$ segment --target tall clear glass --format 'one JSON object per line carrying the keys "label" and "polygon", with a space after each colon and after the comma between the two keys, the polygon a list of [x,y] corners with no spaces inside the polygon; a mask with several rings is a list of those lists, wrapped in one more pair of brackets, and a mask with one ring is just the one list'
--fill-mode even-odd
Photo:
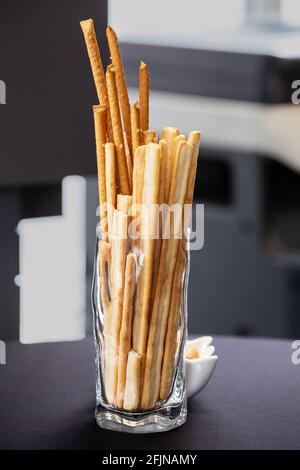
{"label": "tall clear glass", "polygon": [[[126,248],[125,259],[121,261],[118,250],[120,246],[120,242],[103,240],[101,233],[97,229],[92,292],[92,301],[94,320],[94,337],[96,352],[96,406],[95,415],[97,423],[100,427],[112,430],[134,433],[148,433],[166,431],[182,425],[187,419],[186,391],[184,363],[184,348],[187,332],[187,292],[190,260],[189,255],[189,246],[186,240],[175,241],[176,256],[172,273],[166,272],[164,282],[155,281],[155,267],[152,272],[152,280],[146,317],[142,317],[139,309],[141,304],[140,300],[145,293],[143,278],[146,268],[143,250],[132,245],[126,240],[122,243]],[[163,254],[164,246],[171,240],[160,240],[153,253],[154,259],[158,249]],[[124,277],[115,272],[116,257],[119,263],[123,263]],[[118,288],[123,289],[120,298]],[[117,288],[112,286],[118,284]]]}

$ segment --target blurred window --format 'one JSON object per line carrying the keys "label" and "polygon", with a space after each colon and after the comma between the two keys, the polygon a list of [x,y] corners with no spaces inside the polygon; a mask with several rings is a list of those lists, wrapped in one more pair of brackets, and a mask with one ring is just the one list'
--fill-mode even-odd
{"label": "blurred window", "polygon": [[245,23],[251,24],[268,25],[267,31],[271,31],[270,25],[281,23],[293,27],[300,27],[300,0],[229,0],[225,1],[215,0],[189,0],[184,3],[180,0],[153,0],[149,3],[138,0],[108,0],[109,12],[109,22],[113,25],[122,41],[138,43],[155,44],[184,47],[198,47],[205,35],[212,33],[216,39],[226,32],[242,29]]}
{"label": "blurred window", "polygon": [[178,0],[151,0],[151,2],[141,2],[141,0],[109,0],[109,21],[117,31],[121,40],[129,42],[168,45],[197,47],[202,34],[210,32],[219,33],[238,28],[244,20],[245,6],[245,0],[229,0],[225,1],[215,0],[189,0],[185,2]]}
{"label": "blurred window", "polygon": [[287,25],[300,27],[300,4],[299,0],[282,0],[281,9],[281,15],[283,22],[287,24]]}

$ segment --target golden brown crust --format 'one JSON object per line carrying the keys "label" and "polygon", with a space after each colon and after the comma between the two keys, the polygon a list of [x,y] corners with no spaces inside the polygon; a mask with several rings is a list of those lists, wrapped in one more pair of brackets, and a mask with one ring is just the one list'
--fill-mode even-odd
{"label": "golden brown crust", "polygon": [[109,66],[106,73],[109,102],[111,116],[113,129],[114,140],[116,148],[117,159],[118,179],[117,177],[119,189],[122,194],[130,194],[130,190],[125,151],[125,146],[123,137],[121,117],[120,112],[117,92],[116,83],[115,72],[113,68]]}
{"label": "golden brown crust", "polygon": [[106,106],[107,110],[106,118],[107,122],[107,130],[108,138],[111,142],[113,138],[112,126],[109,109],[108,96],[104,71],[99,48],[94,27],[94,23],[92,19],[86,19],[88,20],[81,21],[80,25],[82,29],[86,45],[91,67],[94,80],[99,101],[100,104]]}
{"label": "golden brown crust", "polygon": [[150,75],[148,65],[141,61],[139,71],[139,95],[140,117],[140,127],[141,131],[145,131],[149,129],[149,83]]}
{"label": "golden brown crust", "polygon": [[157,143],[157,135],[156,131],[152,130],[147,130],[143,132],[143,137],[144,145],[147,145],[149,143]]}
{"label": "golden brown crust", "polygon": [[133,164],[131,155],[129,150],[126,133],[123,130],[123,136],[125,148],[126,161],[127,165],[128,178],[129,178],[130,191],[132,191],[133,179]]}
{"label": "golden brown crust", "polygon": [[105,159],[105,150],[104,146],[106,142],[106,106],[102,105],[93,106],[94,121],[95,129],[96,150],[97,160],[98,184],[99,199],[100,209],[100,222],[102,237],[107,240],[107,233],[108,229],[106,208],[105,208],[107,200],[106,193],[106,182]]}
{"label": "golden brown crust", "polygon": [[115,147],[113,143],[106,143],[104,147],[105,149],[105,156],[106,178],[106,192],[107,208],[108,230],[108,236],[110,237],[112,232],[113,226],[113,212],[116,207],[117,197],[116,172],[116,162]]}
{"label": "golden brown crust", "polygon": [[132,153],[131,131],[130,112],[130,105],[126,81],[123,63],[121,55],[119,43],[118,38],[115,32],[111,26],[108,26],[106,30],[110,52],[116,75],[116,82],[118,94],[122,115],[125,130],[127,138],[128,145],[131,155]]}
{"label": "golden brown crust", "polygon": [[136,100],[131,108],[131,120],[132,140],[132,144],[133,154],[134,156],[136,150],[141,144],[140,120],[140,109]]}
{"label": "golden brown crust", "polygon": [[174,152],[175,144],[175,139],[179,134],[179,129],[172,127],[167,127],[162,130],[161,135],[161,139],[164,139],[167,143],[167,152],[166,175],[166,200],[168,200],[171,182],[172,177],[172,173],[174,166],[174,160],[176,156],[176,152]]}

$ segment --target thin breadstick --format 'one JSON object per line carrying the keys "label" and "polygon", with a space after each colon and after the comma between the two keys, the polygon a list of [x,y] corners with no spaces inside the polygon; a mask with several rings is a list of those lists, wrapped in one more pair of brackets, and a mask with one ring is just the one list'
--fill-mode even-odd
{"label": "thin breadstick", "polygon": [[120,112],[116,85],[115,72],[113,68],[109,66],[106,73],[109,102],[111,116],[113,129],[114,140],[116,148],[117,160],[118,178],[117,178],[120,191],[124,194],[130,194],[129,180],[128,175],[124,142],[122,129],[122,125]]}
{"label": "thin breadstick", "polygon": [[[191,206],[193,199],[194,190],[196,177],[197,168],[197,164],[199,152],[201,135],[200,131],[192,131],[189,135],[188,139],[188,143],[193,146],[193,151],[191,167],[190,171],[189,180],[185,201],[186,208],[185,215],[185,222],[184,233],[186,237],[186,232],[188,227],[190,216]],[[188,204],[190,206],[188,209]]]}
{"label": "thin breadstick", "polygon": [[161,132],[160,139],[165,139],[167,142],[168,143],[170,139],[171,138],[176,136],[179,135],[179,129],[174,127],[164,127]]}
{"label": "thin breadstick", "polygon": [[[124,195],[118,194],[117,197],[117,209],[127,215],[128,219],[127,221],[129,226],[132,220],[132,196],[130,195]],[[127,251],[130,251],[131,247],[135,245],[134,244],[131,239],[129,232],[128,233],[128,242]]]}
{"label": "thin breadstick", "polygon": [[159,202],[160,204],[164,204],[168,202],[168,200],[166,196],[166,171],[168,154],[167,147],[167,143],[165,139],[161,139],[159,142],[160,147],[161,161],[160,183],[160,197]]}
{"label": "thin breadstick", "polygon": [[156,211],[159,198],[160,149],[159,145],[150,143],[147,147],[145,158],[144,183],[143,196],[143,210],[141,220],[141,250],[143,254],[143,264],[139,273],[139,277],[137,285],[137,290],[135,310],[135,314],[133,324],[133,347],[142,357],[142,363],[144,363],[147,343],[149,317],[153,267],[153,258],[155,243],[155,233],[157,229],[157,216]]}
{"label": "thin breadstick", "polygon": [[130,216],[131,212],[132,200],[132,196],[130,195],[126,195],[118,194],[117,197],[117,209],[127,215]]}
{"label": "thin breadstick", "polygon": [[178,345],[177,335],[180,324],[180,317],[182,305],[183,285],[183,278],[186,260],[185,243],[184,237],[179,244],[178,253],[174,273],[168,321],[167,332],[165,341],[163,361],[159,400],[166,400],[170,393],[172,385],[175,367],[175,359],[179,344]]}
{"label": "thin breadstick", "polygon": [[133,181],[133,185],[132,214],[134,221],[132,225],[132,231],[131,235],[135,240],[134,245],[139,246],[140,223],[141,215],[141,207],[143,200],[144,174],[145,162],[145,158],[147,146],[139,146],[136,151],[134,158]]}
{"label": "thin breadstick", "polygon": [[88,19],[80,22],[80,25],[82,29],[86,45],[91,67],[94,80],[99,101],[99,103],[106,106],[107,110],[106,116],[107,126],[107,130],[108,138],[111,142],[113,138],[112,125],[110,115],[107,90],[104,70],[99,49],[94,27],[94,23],[92,19]]}
{"label": "thin breadstick", "polygon": [[133,154],[134,156],[136,150],[141,144],[140,120],[140,109],[136,100],[131,108],[131,120],[132,140],[132,144]]}
{"label": "thin breadstick", "polygon": [[123,408],[124,392],[125,390],[126,374],[127,357],[131,347],[132,318],[133,308],[133,298],[135,286],[136,259],[134,254],[128,254],[126,260],[124,295],[121,327],[120,334],[120,344],[118,362],[118,376],[117,399],[117,408]]}
{"label": "thin breadstick", "polygon": [[187,187],[192,155],[192,146],[185,142],[181,141],[178,146],[176,162],[173,173],[171,184],[169,199],[169,205],[174,204],[182,209],[174,215],[175,221],[171,228],[171,236],[169,240],[163,240],[162,244],[158,278],[151,317],[147,347],[146,363],[141,404],[141,407],[146,410],[154,407],[159,397],[162,361],[164,350],[164,346],[172,287],[172,283],[175,265],[177,257],[179,240],[175,236],[178,231],[178,226],[180,219],[182,222],[182,213]]}
{"label": "thin breadstick", "polygon": [[[106,272],[106,264],[108,267],[108,271],[110,271],[111,259],[111,245],[107,242],[100,240],[99,245],[99,267],[100,289],[101,301],[103,305],[105,312],[110,306],[110,299],[107,291]],[[104,320],[104,330],[106,323]]]}
{"label": "thin breadstick", "polygon": [[151,300],[151,307],[153,304],[158,275],[159,266],[161,250],[162,236],[163,212],[164,208],[163,204],[167,203],[165,196],[165,180],[167,157],[167,145],[165,140],[160,140],[159,144],[160,146],[160,170],[159,193],[159,221],[158,219],[159,225],[158,232],[159,236],[155,241],[154,257],[153,264],[153,278]]}
{"label": "thin breadstick", "polygon": [[187,228],[189,223],[190,213],[193,196],[200,142],[200,131],[192,131],[189,136],[188,142],[193,146],[191,166],[189,176],[187,190],[185,198],[184,227],[184,235],[179,246],[175,270],[173,282],[167,333],[165,343],[165,348],[160,389],[160,400],[166,400],[170,392],[174,375],[176,347],[178,346],[175,340],[180,322],[180,310],[182,301],[183,277],[185,266],[186,258],[185,243],[186,245]]}
{"label": "thin breadstick", "polygon": [[173,153],[174,149],[174,140],[179,134],[179,130],[176,128],[171,127],[167,127],[162,130],[161,136],[161,140],[162,139],[166,140],[167,144],[167,149],[168,157],[167,155],[166,174],[166,199],[168,200],[169,193],[172,176],[172,173],[174,165],[173,159],[174,159],[176,154]]}
{"label": "thin breadstick", "polygon": [[111,248],[110,244],[102,240],[99,243],[99,267],[100,289],[100,295],[103,308],[103,326],[104,348],[104,388],[107,401],[110,405],[114,403],[114,391],[110,385],[108,377],[108,372],[110,364],[111,336],[112,305],[110,298],[107,291],[108,281],[111,269]]}
{"label": "thin breadstick", "polygon": [[139,71],[139,95],[140,117],[140,130],[145,131],[149,129],[149,75],[150,77],[148,65],[141,61]]}
{"label": "thin breadstick", "polygon": [[139,406],[139,395],[141,375],[141,357],[135,350],[131,350],[128,355],[127,367],[126,372],[126,381],[124,397],[124,402],[123,407],[125,410],[132,411],[137,410]]}
{"label": "thin breadstick", "polygon": [[116,75],[116,82],[118,94],[122,115],[125,130],[127,138],[128,145],[131,155],[132,153],[131,130],[130,111],[130,105],[125,75],[121,54],[120,49],[118,38],[115,32],[111,26],[108,26],[106,30],[110,52]]}
{"label": "thin breadstick", "polygon": [[112,245],[111,268],[111,278],[112,290],[111,294],[112,308],[110,334],[108,339],[109,343],[109,348],[107,352],[108,362],[107,372],[106,376],[107,380],[107,387],[111,392],[112,401],[115,406],[116,402],[117,387],[118,373],[118,358],[120,342],[120,332],[122,317],[122,313],[124,286],[127,239],[127,215],[115,209],[113,219],[113,237],[111,241]]}
{"label": "thin breadstick", "polygon": [[144,145],[147,145],[149,143],[157,143],[157,135],[156,131],[152,130],[147,130],[143,132],[143,135]]}
{"label": "thin breadstick", "polygon": [[125,131],[123,131],[123,136],[125,148],[126,161],[127,165],[128,176],[129,180],[130,189],[132,192],[132,187],[133,183],[132,178],[133,180],[133,164],[128,145],[127,138]]}
{"label": "thin breadstick", "polygon": [[116,175],[116,163],[115,148],[114,144],[110,143],[106,143],[104,147],[105,149],[105,157],[106,179],[106,192],[107,208],[108,230],[108,234],[110,238],[113,228],[113,213],[116,206],[117,198]]}
{"label": "thin breadstick", "polygon": [[106,107],[103,105],[93,106],[94,121],[95,127],[96,153],[97,157],[98,185],[99,198],[100,212],[100,223],[102,238],[107,241],[107,234],[108,230],[107,217],[106,204],[107,200],[106,191],[106,182],[105,159],[105,150],[104,146],[106,142]]}

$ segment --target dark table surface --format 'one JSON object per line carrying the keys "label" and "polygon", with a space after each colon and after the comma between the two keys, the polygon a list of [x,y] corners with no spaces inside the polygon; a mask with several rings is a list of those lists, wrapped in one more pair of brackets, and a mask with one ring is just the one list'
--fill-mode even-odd
{"label": "dark table surface", "polygon": [[0,365],[0,449],[104,449],[108,450],[153,449],[296,449],[300,447],[300,367],[291,363],[291,342],[287,341],[256,339],[216,338],[215,343],[219,361],[214,375],[205,389],[189,402],[188,422],[181,428],[165,433],[137,436],[102,430],[96,424],[94,418],[95,389],[94,384],[94,350],[93,341],[89,338],[78,342],[26,345],[7,343],[7,365]]}

